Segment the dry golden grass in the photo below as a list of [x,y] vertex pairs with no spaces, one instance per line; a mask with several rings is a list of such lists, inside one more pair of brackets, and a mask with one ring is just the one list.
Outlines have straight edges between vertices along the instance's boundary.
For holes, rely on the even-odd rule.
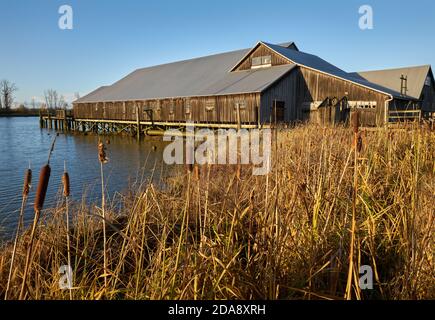
[[[424,127],[398,131],[377,130],[360,132],[361,138],[355,146],[352,128],[325,128],[309,125],[281,132],[278,136],[272,171],[268,176],[252,176],[250,167],[242,167],[239,180],[236,166],[202,166],[197,179],[195,173],[183,174],[167,179],[165,189],[161,190],[147,180],[132,186],[131,191],[117,203],[107,201],[106,213],[107,243],[103,244],[101,208],[80,203],[71,204],[69,209],[72,220],[70,232],[72,266],[74,273],[72,299],[345,299],[435,299],[434,222],[435,133]],[[67,263],[67,239],[65,224],[65,206],[44,211],[44,220],[35,237],[34,260],[27,282],[29,299],[70,299],[69,290],[59,290],[59,267]],[[29,232],[25,232],[19,240],[9,298],[18,299]],[[0,268],[0,296],[4,297],[13,245],[8,245],[1,249]],[[359,265],[370,265],[374,272],[374,289],[361,291],[358,286]],[[354,162],[354,146],[361,149],[357,156],[357,167]],[[107,256],[107,271],[110,276],[105,276],[104,252]],[[350,264],[352,278],[348,284]]]

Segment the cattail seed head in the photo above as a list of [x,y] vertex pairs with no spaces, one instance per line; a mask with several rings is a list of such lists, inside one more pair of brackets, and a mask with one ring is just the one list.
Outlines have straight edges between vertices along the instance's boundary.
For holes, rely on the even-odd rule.
[[32,179],[32,171],[31,169],[27,169],[25,174],[23,190],[23,196],[28,196],[28,193],[29,195]]
[[354,133],[358,133],[359,132],[360,122],[360,115],[358,111],[356,111],[353,115],[352,121],[353,125],[353,129]]
[[106,155],[106,148],[103,142],[100,141],[98,145],[98,153],[99,161],[104,164],[108,162],[108,159]]
[[34,208],[35,212],[39,212],[43,207],[48,187],[51,170],[50,166],[48,164],[41,168],[38,184],[37,190],[35,198]]
[[69,174],[66,172],[65,171],[62,177],[63,189],[63,193],[65,197],[69,197],[70,195],[70,185]]

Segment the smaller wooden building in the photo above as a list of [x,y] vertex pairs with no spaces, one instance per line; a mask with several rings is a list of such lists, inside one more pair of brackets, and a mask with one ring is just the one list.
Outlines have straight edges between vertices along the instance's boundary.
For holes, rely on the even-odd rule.
[[[435,85],[434,76],[430,65],[425,65],[421,66],[409,67],[401,68],[359,72],[352,74],[363,79],[401,93],[401,94],[409,96],[419,101],[418,108],[422,110],[423,115],[426,115],[435,113]],[[396,106],[392,105],[392,109],[394,110]]]

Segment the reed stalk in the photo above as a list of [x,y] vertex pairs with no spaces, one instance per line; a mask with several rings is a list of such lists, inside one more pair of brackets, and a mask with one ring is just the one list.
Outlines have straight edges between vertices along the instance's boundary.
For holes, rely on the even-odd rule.
[[[435,297],[433,285],[434,269],[433,250],[435,222],[433,196],[435,135],[430,130],[414,131],[415,138],[410,137],[410,131],[372,130],[354,132],[343,127],[325,128],[313,125],[300,126],[288,131],[279,131],[278,154],[271,175],[253,176],[246,170],[241,170],[240,180],[236,178],[235,166],[203,166],[200,181],[195,180],[194,173],[187,176],[183,167],[173,175],[165,176],[163,188],[148,177],[110,199],[105,193],[106,225],[114,231],[107,235],[107,286],[103,291],[103,226],[100,220],[88,219],[96,209],[83,197],[81,206],[68,206],[69,214],[77,217],[71,225],[72,257],[75,270],[73,295],[74,299],[94,299],[99,296],[108,299],[226,299],[292,299],[431,299]],[[29,298],[64,299],[68,293],[57,289],[58,265],[66,258],[67,248],[55,245],[59,236],[52,231],[58,229],[57,215],[47,215],[46,225],[35,234],[34,263],[28,278]],[[376,286],[371,290],[360,290],[358,266],[369,263],[373,269]],[[28,233],[20,236],[15,267],[18,271],[24,269],[24,259],[18,259],[20,243],[29,239]],[[10,265],[0,260],[0,274],[7,274]],[[13,244],[0,248],[0,256],[8,256]],[[108,208],[111,199],[117,218],[110,220]],[[57,207],[46,211],[64,214],[64,201]],[[12,280],[8,298],[19,296]],[[101,218],[100,204],[95,215]],[[6,276],[0,288],[6,288]]]
[[12,276],[15,259],[16,252],[19,239],[20,232],[23,225],[24,214],[24,210],[27,202],[31,186],[32,176],[32,171],[30,168],[26,170],[23,189],[22,196],[22,200],[20,212],[17,227],[13,248],[10,267],[7,283],[5,295],[5,300],[7,300]]
[[[352,210],[351,229],[350,231],[351,235],[350,239],[349,256],[349,265],[347,282],[346,287],[345,297],[348,301],[352,299],[352,288],[353,276],[355,273],[355,263],[354,259],[355,257],[354,248],[355,244],[356,222],[356,208],[357,204],[358,184],[358,154],[359,146],[358,148],[359,136],[359,128],[360,124],[359,119],[359,113],[360,112],[356,111],[352,120],[354,136],[353,140],[354,156],[353,186],[352,199]],[[359,290],[356,287],[355,290]]]
[[28,274],[30,266],[32,263],[32,258],[34,239],[35,234],[39,220],[41,211],[43,207],[45,200],[49,182],[51,172],[50,161],[52,153],[53,153],[56,140],[56,136],[52,143],[50,148],[46,165],[41,168],[35,199],[34,208],[35,213],[30,236],[26,258],[22,282],[19,298],[20,301],[25,298],[26,291],[25,291]]
[[[66,226],[67,248],[67,262],[69,267],[72,268],[71,263],[71,259],[70,238],[69,213],[69,208],[70,186],[70,181],[68,172],[66,170],[66,165],[65,163],[64,173],[62,177],[63,189],[63,194],[65,198],[65,206],[66,222]],[[69,295],[71,301],[73,298],[71,284],[70,285],[68,289],[69,289]]]
[[34,238],[40,216],[40,213],[43,207],[48,186],[51,170],[50,166],[48,164],[41,168],[40,175],[35,200],[34,209],[35,213],[30,236],[26,258],[25,266],[23,276],[21,289],[19,299],[21,300],[25,298],[25,290],[27,278],[30,266],[32,262],[31,259],[33,251]]
[[104,176],[104,172],[103,165],[107,163],[108,159],[106,155],[106,148],[103,142],[99,140],[98,149],[98,155],[100,163],[101,190],[101,209],[103,224],[103,256],[104,288],[106,291],[107,287],[108,264],[107,255],[107,250],[106,245],[107,247],[106,226],[105,197]]

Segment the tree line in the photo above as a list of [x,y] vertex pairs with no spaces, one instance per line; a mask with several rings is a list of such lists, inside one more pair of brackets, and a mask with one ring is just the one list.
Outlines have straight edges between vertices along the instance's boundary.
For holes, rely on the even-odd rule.
[[[31,104],[32,109],[64,109],[69,106],[65,99],[63,95],[59,94],[56,90],[52,89],[48,89],[44,91],[44,101],[38,103],[33,98]],[[0,81],[0,111],[5,112],[9,112],[13,108],[15,101],[15,94],[18,89],[15,83],[5,79]],[[23,103],[19,106],[18,110],[24,111],[28,109],[27,107],[27,103]],[[75,94],[75,99],[78,99],[80,97],[78,93]],[[40,106],[38,108],[37,104]]]

